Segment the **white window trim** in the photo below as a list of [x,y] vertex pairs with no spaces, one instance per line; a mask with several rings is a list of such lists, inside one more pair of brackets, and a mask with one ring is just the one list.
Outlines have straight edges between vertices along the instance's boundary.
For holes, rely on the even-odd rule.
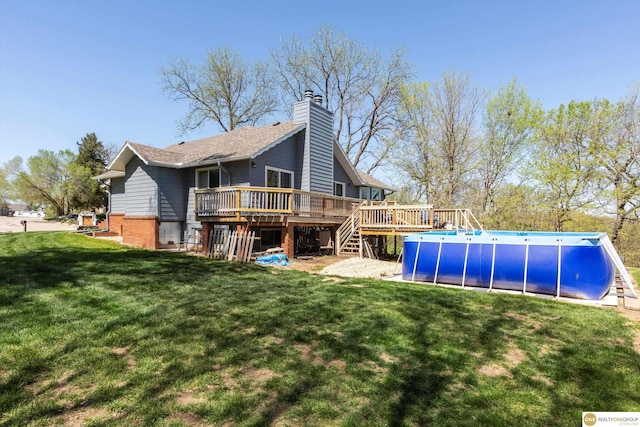
[[341,185],[342,187],[342,196],[337,196],[340,197],[346,197],[346,182],[334,181],[334,195],[336,195],[335,186],[337,185]]
[[202,168],[195,169],[195,184],[196,188],[212,188],[208,186],[211,183],[207,183],[207,187],[202,187],[199,185],[198,178],[199,173],[205,171],[217,170],[218,174],[218,181],[220,186],[221,180],[221,170],[222,169],[217,166],[214,167]]
[[267,187],[268,181],[268,172],[271,171],[278,172],[278,187],[274,187],[277,188],[284,188],[282,187],[281,186],[281,177],[280,173],[285,172],[283,173],[287,173],[291,175],[291,187],[293,190],[295,181],[294,178],[295,178],[294,173],[292,170],[288,170],[269,166],[265,166],[265,179],[264,183],[265,187]]

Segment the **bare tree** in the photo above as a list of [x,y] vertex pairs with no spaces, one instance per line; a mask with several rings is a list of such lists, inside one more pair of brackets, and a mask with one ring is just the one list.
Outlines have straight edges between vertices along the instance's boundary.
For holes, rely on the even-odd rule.
[[198,128],[208,122],[214,122],[225,132],[246,125],[255,125],[275,111],[277,99],[272,90],[273,85],[270,79],[267,65],[259,62],[250,63],[244,60],[235,52],[226,47],[221,47],[208,53],[205,63],[201,66],[193,65],[182,59],[175,60],[161,70],[163,90],[173,101],[186,101],[189,105],[188,113],[179,124],[179,129],[182,134]]
[[353,164],[370,172],[382,164],[388,157],[389,143],[398,127],[397,112],[400,102],[400,87],[412,77],[412,68],[405,59],[405,51],[395,50],[388,58],[384,58],[375,51],[362,46],[355,40],[342,33],[335,34],[330,27],[320,27],[318,31],[310,35],[306,43],[295,36],[283,41],[280,46],[274,49],[271,56],[277,79],[282,90],[282,99],[285,105],[300,99],[307,88],[323,96],[324,106],[335,113],[335,135]]
[[598,179],[600,185],[598,194],[604,197],[604,204],[608,207],[607,211],[615,215],[615,219],[612,234],[612,243],[617,244],[622,229],[627,220],[638,219],[640,212],[640,87],[635,87],[625,99],[614,105],[605,100],[595,102],[595,123],[593,133],[591,150],[599,170]]
[[478,148],[478,140],[475,133],[477,115],[484,98],[484,92],[471,86],[467,75],[450,72],[443,72],[442,79],[431,84],[415,84],[403,92],[402,124],[409,132],[408,137],[396,151],[397,164],[424,187],[427,201],[433,204],[451,207],[469,203],[464,197],[467,192],[475,166],[475,158]]

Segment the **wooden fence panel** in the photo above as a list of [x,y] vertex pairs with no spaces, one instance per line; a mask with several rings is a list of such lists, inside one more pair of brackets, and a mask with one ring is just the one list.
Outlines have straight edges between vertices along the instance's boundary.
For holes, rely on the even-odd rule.
[[217,259],[225,259],[228,261],[249,262],[251,258],[253,246],[255,239],[255,231],[242,233],[235,231],[231,232],[228,230],[214,230],[210,235],[207,250],[207,257]]

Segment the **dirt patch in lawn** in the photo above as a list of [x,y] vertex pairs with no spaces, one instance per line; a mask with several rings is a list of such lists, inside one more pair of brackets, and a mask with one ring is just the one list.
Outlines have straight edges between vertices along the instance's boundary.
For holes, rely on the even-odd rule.
[[240,371],[244,378],[248,378],[252,380],[252,382],[266,382],[278,376],[278,374],[270,369],[262,368],[245,367]]
[[505,376],[509,378],[514,378],[510,371],[503,366],[498,364],[488,364],[482,366],[477,370],[480,375],[491,377],[501,376]]
[[344,372],[346,369],[346,362],[342,360],[334,359],[336,360],[327,361],[321,357],[315,354],[313,348],[317,346],[318,342],[314,340],[311,345],[303,344],[299,344],[293,345],[300,353],[303,360],[326,367],[332,367],[336,369],[341,372]]
[[353,257],[343,256],[317,256],[309,259],[301,259],[295,258],[290,260],[290,269],[312,273],[317,274],[326,267],[328,266]]
[[202,396],[194,396],[194,392],[191,390],[186,390],[180,394],[176,400],[177,403],[181,405],[186,405],[193,404],[204,403],[208,400]]
[[623,316],[632,321],[640,323],[640,310],[626,309],[622,308],[618,308],[618,312]]
[[516,367],[521,363],[527,360],[528,358],[524,352],[517,347],[514,343],[509,340],[509,347],[507,352],[504,356],[506,363],[491,363],[483,365],[478,368],[478,373],[481,375],[490,377],[501,376],[505,376],[509,378],[513,378],[512,369]]
[[126,358],[127,364],[129,368],[129,369],[133,369],[136,367],[136,363],[134,358],[133,358],[129,352],[129,347],[117,347],[119,348],[114,348],[110,351],[114,354]]
[[184,425],[196,427],[205,426],[205,424],[201,423],[198,417],[192,414],[188,413],[177,413],[169,416],[166,420],[170,422],[173,421],[177,421]]
[[90,419],[103,419],[111,417],[109,413],[105,408],[96,408],[88,407],[70,411],[66,413],[63,417],[65,426],[76,427],[82,426],[86,425],[86,421]]

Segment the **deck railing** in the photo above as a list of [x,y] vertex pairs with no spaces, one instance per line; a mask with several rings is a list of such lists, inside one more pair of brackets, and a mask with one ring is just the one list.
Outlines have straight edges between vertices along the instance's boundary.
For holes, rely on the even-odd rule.
[[390,205],[360,206],[360,226],[363,231],[368,232],[378,231],[383,232],[399,232],[428,231],[436,229],[449,229],[482,230],[482,227],[469,209],[435,209],[430,205]]
[[249,216],[272,215],[292,215],[316,217],[348,217],[352,211],[354,204],[358,204],[361,200],[291,189],[260,187],[220,187],[220,188],[196,190],[195,205],[196,214],[200,217],[214,216],[219,217],[234,217],[238,219]]
[[[259,187],[221,187],[212,189],[195,190],[195,210],[198,217],[221,217],[239,220],[257,216],[288,215],[314,217],[330,217],[346,219],[353,213],[358,217],[351,218],[350,228],[359,227],[362,232],[369,234],[399,233],[445,229],[482,230],[482,227],[469,209],[435,209],[430,205],[401,205],[390,202],[366,202],[362,204],[362,200],[290,189]],[[351,233],[344,232],[345,239]],[[358,212],[353,212],[357,206]]]
[[433,207],[430,205],[392,205],[382,205],[360,206],[360,227],[364,230],[394,231],[425,229],[433,229]]

